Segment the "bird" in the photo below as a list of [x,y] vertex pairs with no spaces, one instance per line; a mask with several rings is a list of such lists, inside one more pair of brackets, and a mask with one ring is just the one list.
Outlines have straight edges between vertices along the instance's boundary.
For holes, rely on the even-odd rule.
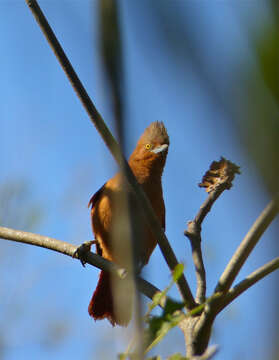
[[[131,169],[138,182],[142,187],[150,202],[162,228],[165,232],[165,207],[162,188],[162,176],[168,152],[169,144],[169,137],[163,122],[155,121],[150,124],[144,131],[139,139],[135,148],[130,157],[128,162]],[[121,266],[125,266],[123,259],[117,255],[117,251],[114,251],[112,241],[112,228],[114,220],[117,219],[117,202],[123,197],[123,193],[127,190],[127,185],[122,174],[118,172],[99,189],[91,198],[88,205],[91,209],[91,220],[93,233],[95,238],[96,252],[104,258]],[[126,294],[121,298],[125,300],[124,313],[118,314],[115,308],[112,286],[111,274],[103,270],[100,273],[99,280],[88,307],[89,315],[95,320],[108,319],[112,325],[127,326],[131,318],[132,310],[131,298]],[[142,216],[139,216],[140,210],[135,193],[131,198],[132,205],[129,209],[133,210],[133,215],[139,223],[140,235],[139,243],[135,245],[138,252],[137,260],[143,266],[147,264],[152,253],[157,244],[157,241],[152,232],[149,226]],[[113,239],[116,248],[121,242],[121,236],[116,233]]]

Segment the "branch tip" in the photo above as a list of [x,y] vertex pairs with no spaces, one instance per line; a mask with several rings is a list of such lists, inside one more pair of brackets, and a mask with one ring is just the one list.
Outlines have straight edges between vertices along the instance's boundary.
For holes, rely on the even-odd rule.
[[219,161],[213,161],[210,166],[210,168],[205,174],[202,179],[202,182],[198,184],[200,188],[201,187],[205,188],[206,192],[210,193],[220,188],[229,190],[232,186],[232,183],[236,174],[240,174],[240,167],[228,160],[223,157],[221,157]]

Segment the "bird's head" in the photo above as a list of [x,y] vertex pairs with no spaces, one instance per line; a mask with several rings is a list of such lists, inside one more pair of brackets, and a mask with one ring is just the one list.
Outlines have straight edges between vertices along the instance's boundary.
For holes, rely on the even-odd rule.
[[163,122],[156,121],[152,123],[146,128],[144,132],[141,136],[139,140],[135,149],[130,158],[130,165],[135,166],[140,165],[149,168],[150,170],[154,169],[156,171],[160,169],[162,171],[165,163],[169,145],[169,137],[166,129]]
[[167,131],[163,123],[163,122],[156,121],[156,122],[151,123],[145,130],[138,142],[143,147],[145,151],[155,154],[165,153],[168,149],[169,143],[169,137],[167,133]]

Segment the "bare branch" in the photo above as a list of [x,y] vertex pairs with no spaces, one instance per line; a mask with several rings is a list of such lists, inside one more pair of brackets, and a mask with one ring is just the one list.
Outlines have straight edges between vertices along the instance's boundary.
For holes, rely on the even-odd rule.
[[206,274],[203,261],[201,246],[201,235],[202,223],[207,214],[209,213],[214,203],[222,193],[223,191],[232,187],[232,182],[234,178],[235,174],[239,174],[239,167],[222,157],[219,162],[215,161],[211,163],[210,168],[203,177],[202,181],[199,185],[200,187],[204,187],[209,194],[208,197],[201,206],[198,213],[194,219],[194,220],[188,222],[187,230],[185,230],[184,235],[188,237],[191,244],[193,261],[195,266],[197,282],[196,298],[196,302],[200,304],[205,301],[206,291]]
[[[74,258],[74,254],[78,247],[69,243],[49,237],[27,232],[16,230],[9,228],[4,227],[0,227],[0,238],[41,247],[55,251]],[[91,252],[86,252],[84,255],[85,262],[89,264],[102,270],[113,272],[122,278],[126,271],[122,268],[98,255]],[[162,292],[153,285],[147,281],[137,276],[137,280],[139,291],[152,300],[154,295],[158,292]]]
[[[137,182],[127,162],[124,157],[118,144],[112,135],[101,116],[94,105],[77,75],[45,17],[36,0],[26,0],[27,3],[51,47],[84,107],[97,130],[126,177],[130,185],[136,194],[139,202],[143,210],[143,214],[157,240],[162,253],[171,271],[173,271],[178,261],[171,247],[167,238],[160,225],[149,201],[141,186]],[[189,310],[196,306],[193,296],[184,274],[179,279],[177,283],[180,292],[185,302],[185,306]]]
[[222,300],[221,298],[221,307],[220,311],[223,309],[240,295],[244,292],[263,278],[279,268],[279,257],[278,257],[259,268],[249,275],[243,280],[232,288],[228,292]]
[[206,350],[203,355],[197,356],[192,357],[192,360],[208,360],[213,358],[218,351],[218,349],[219,349],[217,345],[213,345],[206,349]]
[[29,232],[22,231],[4,227],[0,227],[0,238],[13,241],[24,243],[41,247],[53,250],[64,254],[72,257],[77,247],[71,244],[52,238]]
[[253,225],[241,243],[229,262],[220,278],[216,288],[214,292],[227,292],[231,286],[241,268],[263,234],[278,213],[279,209],[279,195],[277,195],[274,200],[271,201],[263,211]]
[[192,250],[192,256],[195,268],[197,283],[197,285],[195,301],[199,304],[203,303],[205,301],[206,291],[206,274],[204,266],[202,253],[201,246],[201,228],[194,220],[188,222],[188,226],[186,231],[183,233],[189,238]]

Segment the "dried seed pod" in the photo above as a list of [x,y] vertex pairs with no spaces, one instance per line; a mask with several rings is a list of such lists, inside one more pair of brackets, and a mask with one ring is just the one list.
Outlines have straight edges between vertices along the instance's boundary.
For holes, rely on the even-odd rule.
[[230,189],[232,186],[232,182],[236,174],[240,174],[239,166],[236,165],[223,157],[221,157],[219,161],[213,161],[210,166],[210,168],[205,174],[202,179],[202,182],[198,184],[200,187],[204,187],[207,193],[209,193],[218,189]]

